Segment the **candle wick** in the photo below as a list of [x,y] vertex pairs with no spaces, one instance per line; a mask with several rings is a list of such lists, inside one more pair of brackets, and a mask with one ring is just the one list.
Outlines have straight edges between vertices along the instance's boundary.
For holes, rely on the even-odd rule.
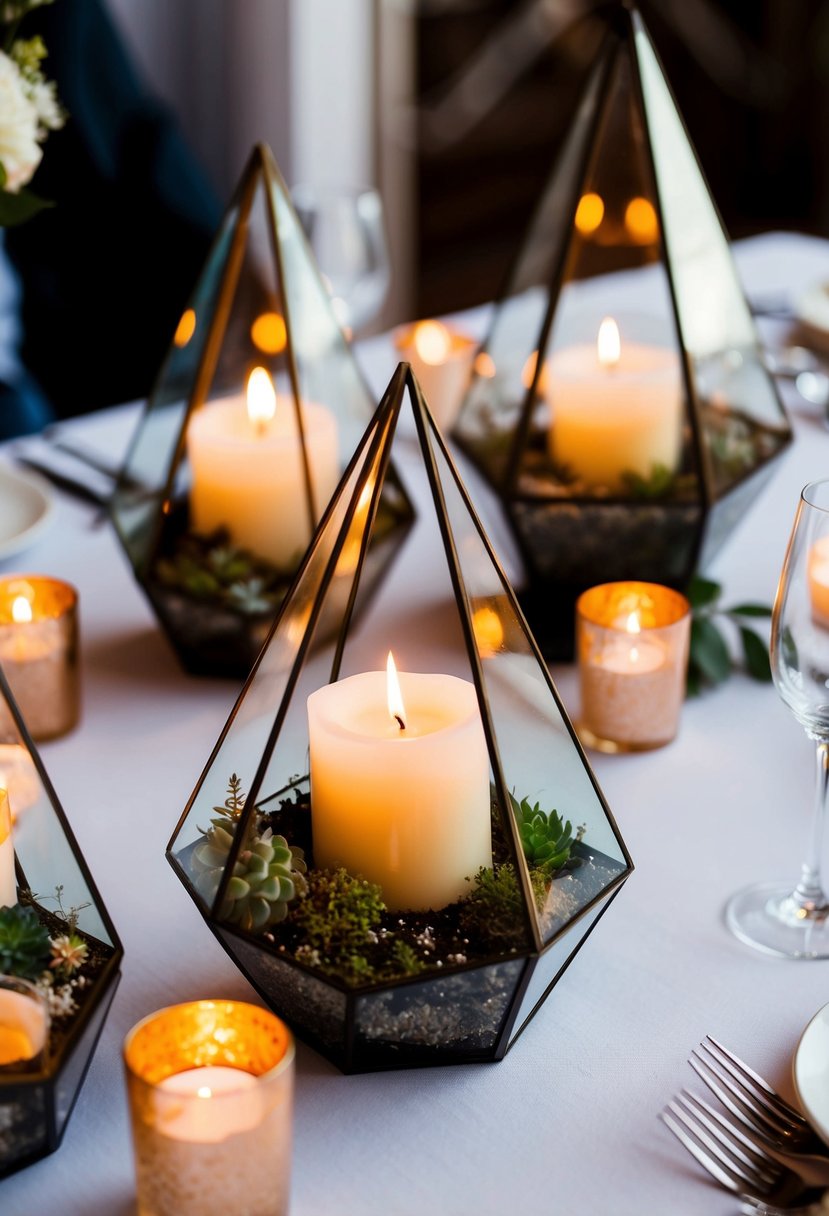
[[396,720],[401,731],[403,731],[406,729],[405,722],[399,714],[394,714],[395,720]]

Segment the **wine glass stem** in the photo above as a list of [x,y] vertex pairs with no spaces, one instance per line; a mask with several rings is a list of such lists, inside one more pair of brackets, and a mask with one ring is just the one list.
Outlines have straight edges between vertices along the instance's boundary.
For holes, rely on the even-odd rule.
[[796,904],[806,912],[811,913],[829,910],[820,877],[822,847],[827,811],[827,796],[829,792],[829,741],[816,739],[816,796],[811,836],[807,858],[802,865],[801,877],[792,897]]

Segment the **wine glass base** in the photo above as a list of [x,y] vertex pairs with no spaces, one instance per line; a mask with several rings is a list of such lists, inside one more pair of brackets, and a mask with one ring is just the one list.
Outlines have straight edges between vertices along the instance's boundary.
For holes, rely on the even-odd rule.
[[726,922],[732,933],[744,943],[773,956],[797,959],[814,959],[829,958],[829,906],[810,913],[799,907],[792,898],[792,886],[779,883],[759,883],[741,890],[730,899],[725,910]]

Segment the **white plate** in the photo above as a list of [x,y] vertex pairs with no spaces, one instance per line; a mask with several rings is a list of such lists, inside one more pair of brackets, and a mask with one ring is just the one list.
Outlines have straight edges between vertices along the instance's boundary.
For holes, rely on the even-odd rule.
[[809,335],[817,345],[829,348],[829,282],[824,281],[811,284],[796,300],[794,306],[794,314],[797,321],[807,330]]
[[829,1144],[829,1005],[825,1005],[812,1019],[806,1027],[796,1048],[793,1063],[793,1076],[795,1089],[803,1111],[820,1136]]
[[38,478],[0,465],[0,558],[16,554],[30,545],[47,525],[52,515],[52,496],[46,484]]

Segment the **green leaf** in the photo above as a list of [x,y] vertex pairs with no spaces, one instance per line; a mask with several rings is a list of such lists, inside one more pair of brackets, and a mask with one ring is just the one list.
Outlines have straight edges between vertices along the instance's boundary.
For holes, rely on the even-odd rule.
[[706,579],[694,574],[686,591],[686,595],[691,605],[692,610],[704,607],[716,601],[721,593],[721,585],[711,580]]
[[717,627],[710,620],[698,619],[692,621],[690,635],[690,652],[691,660],[707,681],[713,684],[719,684],[727,679],[731,670],[731,658],[725,642]]
[[45,209],[53,207],[55,203],[42,199],[28,190],[21,190],[16,194],[0,189],[0,227],[11,227],[26,221]]
[[766,682],[772,680],[768,650],[763,640],[753,630],[741,627],[740,632],[747,671],[753,679]]
[[726,614],[731,617],[735,617],[740,616],[745,617],[768,618],[772,617],[772,609],[770,606],[752,603],[747,603],[731,607],[726,610]]

